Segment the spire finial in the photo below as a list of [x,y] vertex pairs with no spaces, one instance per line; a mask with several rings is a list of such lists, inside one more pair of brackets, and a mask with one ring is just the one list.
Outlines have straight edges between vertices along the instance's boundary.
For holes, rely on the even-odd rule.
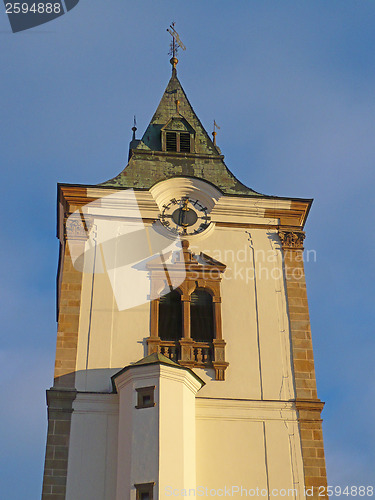
[[217,134],[216,129],[220,129],[221,128],[217,125],[215,119],[214,122],[213,130],[212,134],[213,138],[213,143],[216,147],[216,136]]
[[172,73],[176,75],[176,66],[178,62],[178,60],[176,56],[178,51],[179,46],[182,50],[186,50],[186,48],[180,39],[178,34],[174,27],[176,22],[172,22],[170,26],[167,30],[170,34],[172,36],[172,40],[170,44],[170,49],[169,53],[172,57],[171,56],[170,62],[172,66]]
[[133,135],[132,140],[136,140],[135,135],[136,129],[137,131],[136,122],[136,117],[134,114],[134,121],[132,129],[133,133]]

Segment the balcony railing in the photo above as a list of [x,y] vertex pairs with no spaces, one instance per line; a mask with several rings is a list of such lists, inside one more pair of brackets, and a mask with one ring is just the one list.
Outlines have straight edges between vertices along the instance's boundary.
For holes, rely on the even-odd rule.
[[182,338],[176,341],[168,340],[163,340],[158,337],[154,338],[150,337],[147,339],[148,347],[148,353],[151,354],[155,352],[161,353],[169,359],[185,367],[192,368],[213,368],[215,371],[215,376],[216,380],[224,380],[224,372],[228,365],[225,359],[225,341],[214,339],[213,342],[199,342],[189,338]]
[[[170,359],[176,362],[187,362],[195,367],[212,367],[214,349],[213,351],[213,344],[208,342],[200,342],[192,341],[188,344],[184,344],[184,350],[181,349],[180,341],[167,341],[161,340],[158,346],[158,352]],[[184,357],[180,356],[183,351]]]

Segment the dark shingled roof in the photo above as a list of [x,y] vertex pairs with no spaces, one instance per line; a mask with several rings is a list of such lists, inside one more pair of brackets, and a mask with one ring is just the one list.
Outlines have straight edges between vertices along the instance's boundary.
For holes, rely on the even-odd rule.
[[[130,158],[128,164],[122,172],[114,178],[99,185],[123,188],[148,189],[158,182],[169,178],[181,176],[186,177],[194,177],[208,181],[227,195],[238,195],[263,196],[239,182],[226,166],[220,151],[213,143],[194,111],[177,77],[177,71],[173,69],[171,78],[164,93],[157,109],[141,140],[130,142]],[[163,152],[161,145],[161,129],[172,119],[177,120],[195,130],[195,153],[185,153]],[[180,102],[178,112],[176,104],[177,98]]]
[[147,356],[136,362],[133,366],[136,365],[151,364],[158,363],[169,364],[174,366],[181,367],[177,363],[160,353],[154,353],[152,354]]

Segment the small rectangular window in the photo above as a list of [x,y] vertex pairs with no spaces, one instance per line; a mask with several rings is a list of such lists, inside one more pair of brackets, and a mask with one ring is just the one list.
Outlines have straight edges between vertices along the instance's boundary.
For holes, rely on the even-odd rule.
[[142,395],[142,402],[143,406],[149,406],[151,403],[151,395],[147,394],[143,394],[145,395]]
[[136,500],[153,500],[153,487],[155,483],[151,482],[152,483],[146,483],[136,484],[134,485],[136,489]]
[[183,152],[190,152],[190,134],[185,132],[181,132],[180,135],[180,151]]
[[169,151],[177,151],[177,136],[176,132],[166,132],[166,150]]
[[136,388],[137,394],[137,404],[135,408],[137,409],[154,407],[155,405],[154,398],[154,394],[155,386],[152,386],[148,387]]

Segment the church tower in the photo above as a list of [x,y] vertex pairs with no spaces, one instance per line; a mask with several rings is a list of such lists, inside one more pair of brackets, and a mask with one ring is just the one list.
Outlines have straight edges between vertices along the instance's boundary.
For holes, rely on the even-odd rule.
[[322,404],[317,395],[303,259],[304,225],[313,200],[263,195],[243,185],[226,166],[214,132],[212,141],[194,111],[178,79],[175,56],[171,58],[172,74],[158,107],[141,140],[137,139],[134,125],[127,167],[113,179],[98,185],[58,185],[58,237],[61,243],[58,276],[58,326],[54,385],[47,391],[48,432],[42,500],[155,500],[179,496],[249,496],[300,498],[326,496],[326,476],[321,421]]

